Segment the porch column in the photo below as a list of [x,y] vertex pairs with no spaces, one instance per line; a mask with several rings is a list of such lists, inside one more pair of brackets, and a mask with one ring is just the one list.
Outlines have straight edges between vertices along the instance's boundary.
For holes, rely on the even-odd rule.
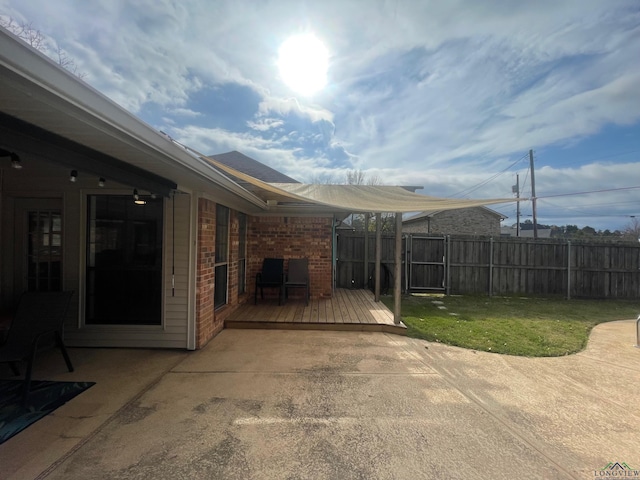
[[402,264],[401,266],[402,258],[402,213],[396,211],[395,218],[396,216],[395,235],[395,254],[394,277],[394,324],[401,324],[401,286]]
[[375,256],[375,272],[374,279],[375,283],[374,294],[374,301],[379,303],[380,299],[380,286],[381,254],[381,213],[377,211],[376,216],[376,233]]

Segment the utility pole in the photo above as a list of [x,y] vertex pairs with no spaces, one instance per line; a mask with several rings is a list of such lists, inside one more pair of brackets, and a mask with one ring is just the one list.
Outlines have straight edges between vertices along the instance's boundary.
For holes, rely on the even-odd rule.
[[516,209],[517,214],[516,235],[516,237],[520,237],[520,204],[519,197],[520,199],[519,180],[519,174],[516,174],[516,179],[517,179],[516,183],[517,184],[512,187],[512,193],[516,193],[516,197],[518,200],[516,204],[517,210]]
[[530,168],[531,178],[532,200],[533,227],[534,231],[534,238],[538,238],[537,223],[536,201],[535,184],[534,163],[533,150],[531,149],[529,150]]

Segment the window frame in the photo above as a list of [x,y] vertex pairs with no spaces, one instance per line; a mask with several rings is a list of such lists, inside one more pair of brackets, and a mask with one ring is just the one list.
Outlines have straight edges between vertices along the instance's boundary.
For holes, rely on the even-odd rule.
[[[224,205],[216,204],[216,217],[215,242],[214,265],[214,290],[213,294],[214,310],[221,308],[228,304],[229,290],[228,280],[229,276],[230,236],[230,209]],[[222,223],[223,218],[226,222]]]

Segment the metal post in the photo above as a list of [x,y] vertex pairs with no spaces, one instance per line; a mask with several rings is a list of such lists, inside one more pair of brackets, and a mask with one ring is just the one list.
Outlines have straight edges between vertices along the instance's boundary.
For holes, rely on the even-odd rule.
[[529,150],[530,166],[530,178],[532,194],[532,203],[533,225],[534,239],[538,239],[537,220],[537,207],[536,205],[537,201],[535,187],[534,159],[533,154],[533,150]]
[[362,288],[367,290],[368,286],[369,264],[369,248],[368,233],[370,217],[370,213],[365,213],[364,218],[364,250],[363,273],[363,283]]
[[381,256],[381,213],[377,211],[376,216],[376,236],[375,255],[375,259],[374,298],[375,302],[380,302],[380,288]]
[[519,180],[519,176],[518,174],[516,175],[517,181],[516,186],[517,200],[516,205],[517,209],[516,218],[517,216],[516,233],[516,237],[520,237],[520,202],[519,200],[520,196],[520,192],[519,187],[520,189]]
[[636,322],[636,327],[637,341],[635,347],[640,348],[640,315],[639,315]]
[[395,255],[394,278],[394,323],[397,325],[401,323],[401,289],[402,259],[402,213],[398,212],[396,213],[395,240]]

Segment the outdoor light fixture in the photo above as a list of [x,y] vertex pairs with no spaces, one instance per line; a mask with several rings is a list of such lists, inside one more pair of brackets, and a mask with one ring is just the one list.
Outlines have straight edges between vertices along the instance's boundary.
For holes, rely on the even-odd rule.
[[75,183],[77,180],[78,174],[77,170],[72,170],[69,178],[70,182]]
[[15,169],[22,169],[22,167],[21,162],[19,157],[16,153],[12,153],[10,154],[11,162],[11,167]]
[[133,193],[134,203],[137,205],[145,205],[146,203],[146,201],[141,198],[138,193],[137,189],[134,189]]
[[104,187],[106,182],[105,178],[101,177],[100,177],[98,181],[98,186],[102,188],[103,187]]

